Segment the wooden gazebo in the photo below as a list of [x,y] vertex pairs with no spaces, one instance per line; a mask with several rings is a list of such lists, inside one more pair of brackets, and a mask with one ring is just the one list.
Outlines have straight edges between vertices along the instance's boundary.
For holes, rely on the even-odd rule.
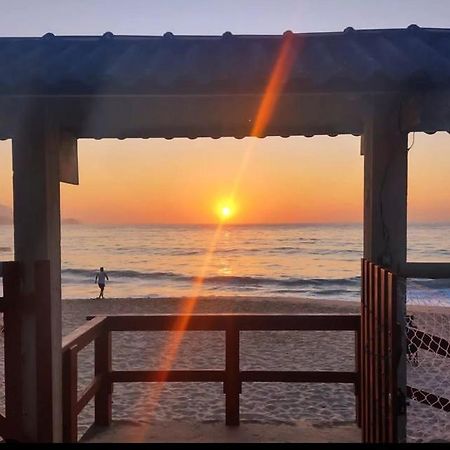
[[[284,34],[280,36],[241,36],[225,33],[221,36],[175,36],[169,32],[160,37],[102,35],[91,37],[45,35],[39,38],[0,38],[0,139],[12,139],[15,259],[20,263],[20,273],[13,274],[15,266],[4,265],[5,296],[2,309],[5,313],[6,418],[0,424],[9,440],[62,441],[62,368],[61,333],[60,182],[78,184],[77,138],[141,138],[278,136],[351,134],[361,136],[361,153],[364,158],[364,237],[363,306],[361,328],[361,417],[364,441],[405,441],[405,414],[401,404],[406,395],[405,344],[405,279],[408,275],[434,277],[448,275],[448,265],[431,264],[406,264],[408,132],[450,131],[450,29],[425,29],[412,25],[404,30],[356,30],[349,28],[339,33]],[[271,95],[270,116],[262,128],[254,124],[267,97]],[[45,260],[50,262],[48,284],[45,278]],[[373,383],[380,387],[379,392],[370,390]]]

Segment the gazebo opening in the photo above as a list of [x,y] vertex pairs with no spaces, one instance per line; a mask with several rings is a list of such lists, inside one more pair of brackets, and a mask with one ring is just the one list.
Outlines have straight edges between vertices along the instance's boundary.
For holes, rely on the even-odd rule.
[[[359,138],[352,136],[326,137],[320,136],[312,138],[301,137],[254,139],[175,139],[78,141],[80,186],[61,185],[63,298],[88,298],[96,295],[89,281],[102,264],[113,272],[108,297],[165,297],[190,295],[193,279],[206,270],[202,295],[226,295],[288,297],[303,296],[322,299],[333,299],[333,295],[352,301],[359,301],[359,261],[362,250],[362,162],[359,153]],[[232,217],[222,217],[218,208],[227,201],[233,205]],[[82,247],[76,233],[86,229],[85,233]],[[91,260],[85,247],[96,249]]]
[[[440,386],[411,384],[410,367],[418,368],[430,358],[449,358],[450,344],[446,336],[420,324],[407,297],[411,279],[444,281],[450,277],[449,262],[408,260],[408,187],[409,163],[418,133],[449,131],[449,29],[428,29],[412,25],[405,29],[357,30],[348,26],[343,32],[266,35],[176,36],[169,31],[162,36],[117,36],[107,31],[101,36],[55,36],[52,32],[36,38],[0,38],[0,139],[12,139],[14,260],[2,263],[3,296],[0,309],[4,316],[5,415],[0,415],[0,434],[8,441],[41,442],[77,442],[85,407],[94,407],[94,425],[83,439],[108,439],[113,434],[132,435],[113,420],[117,410],[117,392],[130,383],[151,385],[150,395],[161,399],[168,384],[195,384],[198,396],[181,397],[174,410],[179,415],[182,403],[193,403],[201,414],[205,412],[202,384],[222,387],[221,414],[225,424],[209,423],[209,435],[226,442],[235,429],[243,442],[263,430],[245,422],[256,406],[245,397],[247,386],[304,386],[305,393],[309,384],[345,385],[353,406],[354,420],[339,433],[335,424],[320,429],[323,440],[361,440],[365,443],[404,442],[408,439],[408,401],[448,413],[450,400]],[[251,153],[245,151],[230,193],[214,201],[208,197],[221,176],[202,160],[200,174],[186,179],[189,156],[166,158],[167,165],[177,164],[179,173],[154,186],[157,196],[138,190],[129,198],[121,194],[132,189],[144,174],[150,187],[165,171],[164,163],[152,178],[153,164],[140,164],[119,186],[110,178],[76,203],[74,191],[63,188],[70,201],[61,209],[61,183],[80,185],[84,173],[78,159],[86,139],[147,139],[188,139],[209,138],[240,139],[257,144],[292,136],[341,136],[339,140],[360,136],[360,186],[349,178],[349,164],[341,164],[344,153],[323,160],[312,194],[325,193],[319,217],[342,213],[339,191],[358,189],[363,223],[360,268],[342,276],[343,264],[332,265],[344,253],[350,268],[357,264],[358,252],[343,238],[343,227],[328,242],[317,230],[304,228],[293,238],[292,221],[282,233],[252,225],[237,226],[238,218],[253,213],[266,223],[304,180],[315,181],[300,158],[278,172],[284,159],[272,154],[261,179]],[[189,197],[200,176],[209,182],[199,190],[202,208],[211,201],[216,213],[210,240],[198,267],[188,258],[182,271],[152,266],[153,289],[176,281],[192,286],[190,294],[180,299],[135,299],[133,304],[112,315],[108,296],[124,277],[140,285],[147,255],[133,254],[127,265],[130,247],[121,242],[102,254],[105,229],[94,238],[98,252],[82,252],[92,235],[77,235],[77,213],[91,207],[92,217],[104,216],[104,205],[114,197],[123,218],[145,223],[145,212],[159,204],[164,217],[192,217],[196,201],[179,206],[178,200]],[[324,312],[314,313],[318,298],[286,304],[284,311],[255,312],[237,295],[239,291],[258,292],[276,288],[281,297],[293,292],[315,294],[325,283],[333,296],[360,292],[360,302],[322,303]],[[220,333],[221,345],[209,359],[208,369],[178,364],[177,354],[183,355],[186,334]],[[190,227],[181,234],[171,229],[153,250],[167,251],[198,251],[198,238]],[[335,368],[311,366],[303,357],[313,348],[314,357],[352,346],[352,362]],[[153,343],[137,348],[140,332],[166,336],[154,368],[138,366]],[[61,301],[64,284],[75,292],[99,265],[91,287],[99,290],[98,299]],[[70,316],[83,302],[87,313],[77,328],[63,338],[62,309]],[[218,307],[219,300],[199,302],[204,289],[223,294],[226,285],[233,297],[226,313]],[[136,360],[117,361],[116,343],[121,334]],[[310,430],[295,422],[295,428],[283,428],[287,440],[306,439]],[[314,199],[309,189],[293,198],[314,217]],[[292,398],[280,408],[276,401],[268,402],[266,410],[280,419],[293,402]],[[237,252],[261,266],[237,262],[237,275],[230,273],[230,257]],[[141,408],[157,415],[158,408],[140,391],[135,396]],[[94,177],[104,177],[109,151],[97,166],[87,164]],[[310,247],[321,256],[313,255],[298,275],[299,247],[305,255]],[[192,362],[201,354],[197,346],[206,340],[211,349],[218,342],[207,337],[193,341]],[[311,337],[297,346],[282,342],[292,332]],[[244,199],[242,184],[253,178],[256,184],[252,200]],[[163,233],[161,229],[152,236],[138,238],[138,252]],[[61,252],[61,242],[79,253],[77,263]],[[86,350],[94,352],[84,379],[80,375]],[[263,336],[256,360],[249,357],[256,335]],[[144,426],[137,432],[139,441],[151,440],[152,431]],[[228,230],[232,245],[219,247],[220,232]],[[346,336],[329,340],[338,350],[318,343],[331,333]],[[271,196],[284,182],[291,186],[271,203]],[[224,263],[209,272],[219,248]],[[308,271],[317,263],[325,275],[318,278]],[[171,183],[183,180],[178,190],[169,195]],[[266,365],[269,354],[280,358],[268,369]],[[123,152],[121,167],[129,168],[129,156]],[[218,154],[225,162],[230,154],[222,147]],[[126,262],[119,272],[113,271],[117,261]],[[143,314],[138,305],[143,302],[150,312]],[[306,138],[287,139],[286,146]],[[258,214],[250,206],[263,205]],[[253,234],[245,235],[246,227],[253,227]],[[317,401],[326,409],[330,401]],[[290,273],[283,264],[291,260]],[[106,265],[107,255],[116,262]]]
[[[310,313],[359,312],[359,275],[362,252],[362,166],[359,137],[342,135],[335,137],[321,136],[313,137],[221,139],[79,140],[78,145],[80,186],[63,185],[61,195],[62,217],[62,287],[64,336],[84,323],[86,315],[107,308],[110,314],[129,312],[144,314],[164,312],[169,305],[182,305],[180,298],[192,295],[197,276],[204,274],[202,286],[197,292],[196,312],[247,313],[285,313],[305,310]],[[355,397],[352,384],[330,384],[244,383],[240,415],[243,421],[257,421],[268,424],[286,421],[287,409],[292,420],[311,421],[318,426],[330,427],[332,421],[347,424],[355,419]],[[247,370],[307,367],[311,370],[352,371],[355,366],[355,331],[284,331],[241,332],[242,367]],[[157,382],[116,385],[112,415],[117,420],[170,421],[173,416],[184,423],[194,415],[201,422],[224,421],[223,394],[220,384],[171,383],[160,392]],[[174,332],[115,332],[112,341],[115,371],[158,369]],[[219,331],[185,332],[171,369],[224,369],[221,356],[225,336]],[[94,361],[92,344],[79,353],[80,391],[88,388]],[[95,299],[98,290],[93,281],[99,265],[105,266],[109,279],[104,301]],[[222,223],[215,206],[231,194],[236,214]],[[78,436],[82,436],[94,419],[94,406],[89,404],[79,417]],[[321,400],[328,398],[326,411]]]

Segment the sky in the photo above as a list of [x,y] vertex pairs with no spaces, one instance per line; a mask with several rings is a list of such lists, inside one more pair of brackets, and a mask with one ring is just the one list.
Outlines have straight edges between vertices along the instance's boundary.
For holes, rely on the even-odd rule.
[[[349,136],[329,137],[318,136],[311,138],[300,137],[282,138],[248,139],[146,140],[80,140],[78,144],[80,179],[80,186],[61,185],[62,216],[90,223],[212,223],[218,220],[218,207],[225,204],[246,154],[251,148],[251,157],[234,198],[232,222],[243,223],[340,222],[358,222],[362,220],[363,158],[360,154],[359,137]],[[115,34],[140,35],[161,35],[168,31],[178,34],[195,35],[219,35],[226,31],[236,34],[280,34],[287,30],[298,32],[341,31],[350,26],[359,29],[382,28],[403,28],[413,23],[426,27],[450,27],[450,1],[444,0],[296,0],[207,0],[132,0],[124,1],[68,0],[0,0],[0,36],[41,36],[48,32],[58,35],[100,35],[109,30]],[[450,222],[450,189],[446,176],[450,165],[450,134],[438,133],[432,136],[416,134],[409,159],[409,221]],[[11,206],[11,141],[0,142],[0,213]]]

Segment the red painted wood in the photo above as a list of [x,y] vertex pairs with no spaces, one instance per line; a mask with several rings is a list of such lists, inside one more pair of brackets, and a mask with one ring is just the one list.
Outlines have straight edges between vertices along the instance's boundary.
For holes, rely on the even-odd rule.
[[375,400],[374,402],[375,394],[375,379],[374,354],[375,350],[374,341],[374,329],[375,325],[374,316],[374,264],[369,261],[369,339],[369,438],[371,443],[375,442]]
[[374,292],[373,307],[374,333],[373,337],[374,343],[374,415],[374,439],[375,443],[381,442],[381,428],[380,393],[381,389],[380,382],[380,374],[381,370],[380,363],[380,341],[379,336],[380,332],[379,328],[380,324],[379,310],[380,296],[380,275],[378,266],[374,266],[373,276],[374,278]]
[[392,443],[397,442],[397,367],[400,356],[399,352],[400,332],[396,321],[397,309],[396,301],[397,289],[397,279],[394,274],[366,260],[362,261],[361,334],[361,383],[362,387],[361,396],[361,419],[363,443]]
[[388,385],[388,375],[386,359],[388,355],[387,346],[388,333],[387,326],[387,273],[385,269],[381,269],[380,272],[381,276],[380,309],[380,325],[381,329],[380,338],[381,375],[381,393],[380,412],[382,421],[381,424],[381,443],[387,442],[388,438],[387,430],[388,428],[388,402],[389,398]]
[[362,408],[363,442],[368,442],[369,418],[369,380],[368,376],[369,366],[368,339],[368,322],[369,324],[368,307],[369,281],[369,268],[367,260],[363,260],[363,278],[364,280],[362,292],[362,341],[361,350],[363,362],[362,381],[363,388],[362,401]]
[[362,376],[361,365],[361,333],[359,329],[355,333],[355,350],[356,358],[355,362],[356,378],[355,386],[356,406],[355,416],[356,422],[359,428],[361,428],[361,380]]
[[397,443],[397,422],[398,400],[398,396],[397,373],[396,369],[400,357],[399,348],[400,336],[398,330],[396,315],[397,309],[397,283],[396,276],[392,273],[389,272],[388,277],[388,294],[389,326],[389,330],[390,340],[389,345],[391,349],[389,361],[390,369],[389,379],[390,387],[390,400],[391,398],[389,415],[390,419],[389,426],[390,430],[389,441],[391,443]]

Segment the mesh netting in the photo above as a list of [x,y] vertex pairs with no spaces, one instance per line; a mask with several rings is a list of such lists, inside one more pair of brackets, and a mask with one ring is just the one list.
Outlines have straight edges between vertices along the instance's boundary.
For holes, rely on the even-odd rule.
[[450,292],[442,287],[442,280],[409,280],[408,285],[406,331],[407,337],[407,375],[408,393],[410,397],[407,414],[407,433],[408,441],[413,442],[450,441],[450,301]]

